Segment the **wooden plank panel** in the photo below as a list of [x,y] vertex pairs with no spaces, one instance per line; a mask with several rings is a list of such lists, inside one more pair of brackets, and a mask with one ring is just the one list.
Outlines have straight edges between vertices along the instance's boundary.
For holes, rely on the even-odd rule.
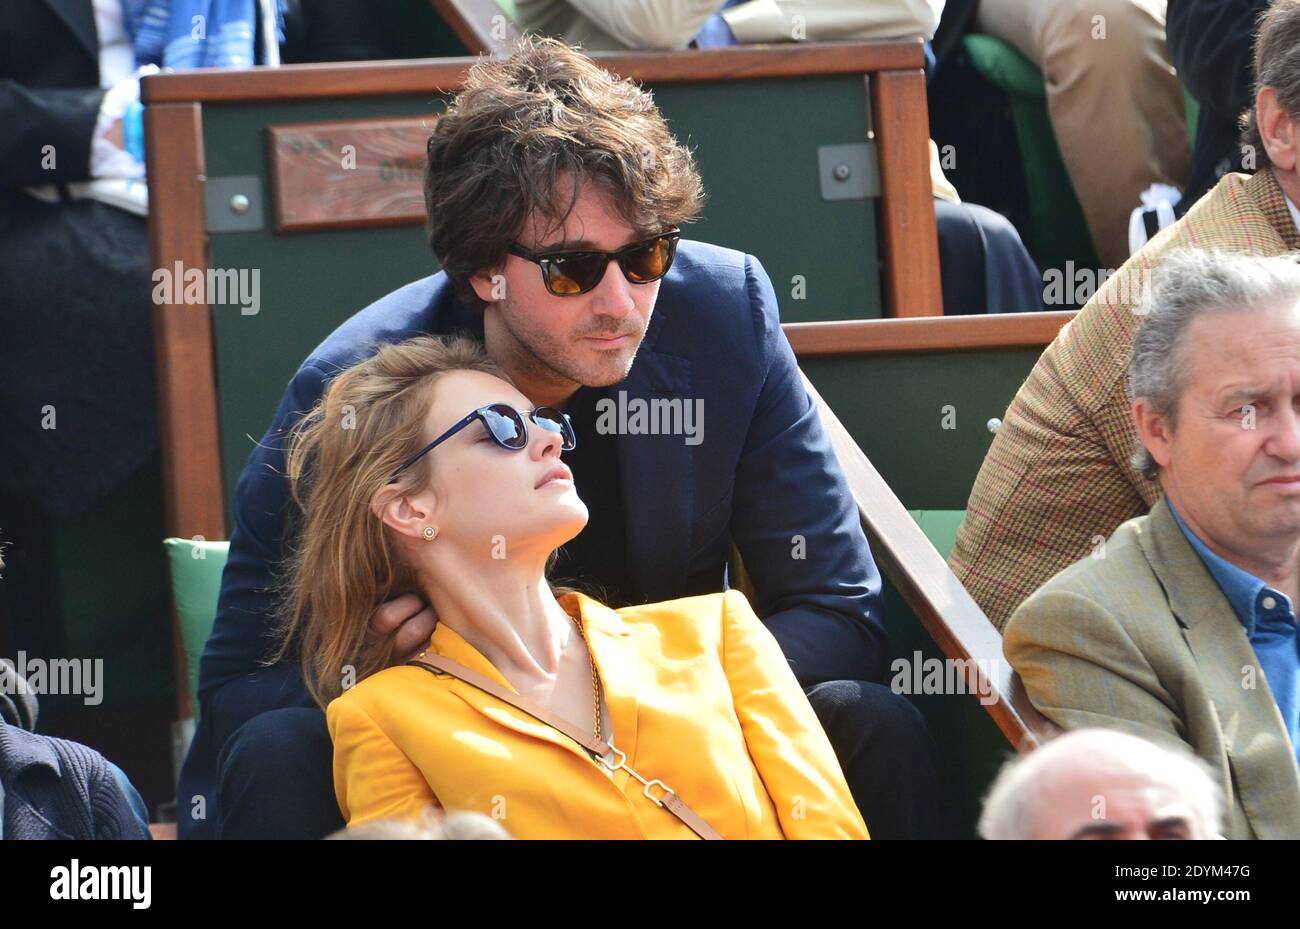
[[422,223],[426,217],[423,183],[427,144],[437,113],[403,118],[336,121],[266,127],[274,219],[277,233],[381,225]]
[[[210,540],[226,538],[219,468],[216,389],[212,355],[211,310],[207,304],[185,304],[178,285],[168,295],[172,302],[154,303],[153,312],[165,490],[165,528],[168,534],[188,538],[199,534]],[[148,175],[151,203],[166,207],[150,209],[148,221],[151,254],[155,267],[172,276],[177,262],[186,270],[207,268],[202,185],[204,168],[200,109],[197,104],[174,104],[146,108]]]
[[[211,69],[180,71],[143,78],[142,99],[148,105],[172,102],[204,102],[357,97],[364,96],[454,92],[461,87],[465,72],[477,60],[469,57],[419,60],[289,65],[279,68],[255,68],[230,71]],[[615,74],[628,75],[643,83],[695,82],[773,77],[796,77],[813,74],[864,74],[885,70],[922,68],[924,59],[920,39],[890,41],[737,46],[717,49],[656,52],[599,52],[590,56]],[[921,116],[924,120],[924,78],[921,82]]]
[[[185,304],[180,281],[174,281],[165,301],[152,307],[164,498],[164,532],[168,536],[226,539],[221,478],[210,306],[205,303]],[[177,265],[185,269],[207,268],[202,187],[204,167],[200,106],[190,103],[146,107],[145,113],[147,172],[151,204],[147,222],[153,266],[175,276]],[[187,684],[187,661],[174,614],[172,628],[179,720],[194,716]]]
[[982,349],[1040,345],[1046,346],[1075,315],[1075,310],[979,316],[929,317],[782,324],[795,353],[799,357]]

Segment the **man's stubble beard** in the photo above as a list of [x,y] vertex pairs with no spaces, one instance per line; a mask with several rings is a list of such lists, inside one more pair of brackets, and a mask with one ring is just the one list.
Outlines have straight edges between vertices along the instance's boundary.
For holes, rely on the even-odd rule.
[[557,340],[520,322],[524,317],[516,312],[513,298],[507,297],[501,301],[497,310],[502,327],[510,337],[512,354],[517,367],[531,379],[560,386],[576,385],[591,387],[604,387],[621,382],[628,374],[644,337],[644,332],[640,333],[637,344],[625,365],[604,365],[584,366],[571,357],[572,345]]

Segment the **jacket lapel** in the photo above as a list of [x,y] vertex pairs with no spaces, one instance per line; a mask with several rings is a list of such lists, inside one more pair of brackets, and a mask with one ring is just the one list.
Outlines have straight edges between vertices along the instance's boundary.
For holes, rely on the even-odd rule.
[[[1153,509],[1140,542],[1153,570],[1165,590],[1171,611],[1184,629],[1184,634],[1214,704],[1240,801],[1256,835],[1263,839],[1293,836],[1300,804],[1300,768],[1287,730],[1247,634],[1224,595],[1175,522],[1164,496]],[[1243,686],[1245,668],[1253,668],[1254,688]]]
[[98,64],[98,39],[92,3],[82,0],[46,0],[56,15],[62,20],[93,60]]
[[1280,235],[1289,250],[1300,250],[1300,233],[1297,229],[1286,202],[1286,198],[1277,181],[1271,168],[1266,168],[1259,171],[1246,182],[1246,190],[1270,224]]
[[[639,603],[679,597],[686,572],[686,559],[692,535],[692,510],[695,499],[691,449],[681,435],[632,434],[631,429],[622,429],[621,415],[618,439],[619,471],[627,537],[627,561]],[[618,409],[628,405],[628,427],[637,425],[631,416],[638,406],[646,410],[644,423],[650,425],[650,401],[679,399],[683,405],[691,400],[691,361],[654,349],[669,309],[662,298],[628,377],[609,392]]]

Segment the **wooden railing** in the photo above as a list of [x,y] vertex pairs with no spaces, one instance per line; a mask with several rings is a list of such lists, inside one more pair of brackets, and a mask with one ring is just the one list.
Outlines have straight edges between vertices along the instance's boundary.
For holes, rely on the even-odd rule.
[[981,703],[1016,750],[1027,751],[1052,734],[1054,726],[1031,705],[1020,681],[1004,657],[1000,635],[850,435],[805,376],[805,384],[818,409],[859,510],[863,526],[878,565],[946,657],[963,661],[968,692],[980,694]]

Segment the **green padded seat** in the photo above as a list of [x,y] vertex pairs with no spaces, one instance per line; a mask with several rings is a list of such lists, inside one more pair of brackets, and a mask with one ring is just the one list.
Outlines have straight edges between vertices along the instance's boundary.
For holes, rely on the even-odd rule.
[[1009,43],[985,34],[970,33],[963,37],[963,46],[972,64],[980,74],[1009,95],[1032,100],[1047,101],[1042,71]]
[[187,665],[187,681],[196,720],[198,716],[198,687],[200,658],[214,623],[223,571],[228,557],[229,541],[196,541],[174,537],[164,539],[171,575],[174,605]]
[[910,514],[942,557],[947,558],[955,544],[956,535],[965,515],[965,510],[910,510]]

